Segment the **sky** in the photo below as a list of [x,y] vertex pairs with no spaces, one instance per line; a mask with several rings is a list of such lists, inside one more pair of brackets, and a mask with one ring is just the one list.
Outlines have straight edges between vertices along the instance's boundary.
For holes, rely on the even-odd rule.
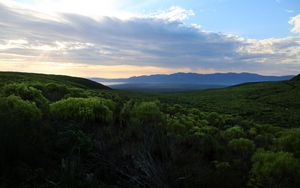
[[213,73],[218,72],[248,72],[269,75],[295,75],[300,73],[300,0],[150,0],[146,1],[129,0],[0,0],[0,71],[14,71],[59,74],[87,77],[122,78],[133,76],[156,74],[167,74],[179,72]]

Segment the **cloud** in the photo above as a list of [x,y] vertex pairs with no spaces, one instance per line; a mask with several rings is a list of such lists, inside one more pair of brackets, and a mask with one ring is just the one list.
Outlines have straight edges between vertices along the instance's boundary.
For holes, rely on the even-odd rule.
[[153,74],[167,74],[181,72],[188,72],[211,73],[216,72],[216,70],[210,69],[203,69],[197,68],[199,69],[183,68],[168,68],[152,66],[145,66],[123,65],[97,65],[66,63],[61,63],[59,64],[51,62],[33,62],[25,64],[18,62],[12,63],[8,65],[0,61],[0,70],[14,71],[27,72],[32,72],[33,69],[36,72],[48,74],[60,74],[77,76],[86,77],[93,77],[95,76],[107,78],[116,78],[116,74],[118,78],[126,78],[134,76]]
[[153,17],[159,19],[166,20],[171,22],[178,21],[183,21],[187,19],[191,16],[193,16],[196,14],[191,10],[184,9],[182,8],[177,6],[173,6],[168,9],[169,10],[164,11],[160,11],[155,13],[150,17]]
[[13,0],[4,0],[2,3],[8,6],[21,9],[25,9],[33,11],[42,12],[45,16],[45,14],[53,16],[57,13],[64,13],[77,14],[91,17],[96,18],[103,16],[107,16],[123,18],[128,18],[133,16],[137,14],[124,10],[124,6],[132,6],[129,0],[121,0],[123,1],[115,0],[111,0],[107,1],[101,0],[46,0],[29,0],[25,1]]
[[300,35],[300,14],[296,16],[291,18],[289,22],[289,24],[293,25],[293,27],[291,31],[295,33],[299,33]]
[[[272,74],[296,74],[300,69],[299,61],[300,53],[300,37],[293,37],[278,39],[269,39],[263,40],[247,39],[234,35],[223,34],[203,31],[199,25],[187,25],[182,22],[194,13],[190,10],[186,10],[179,7],[172,7],[168,10],[154,13],[150,15],[138,16],[125,19],[121,19],[114,17],[103,17],[97,19],[87,16],[69,13],[62,13],[51,16],[32,10],[6,6],[0,3],[0,59],[2,70],[7,69],[40,71],[55,71],[52,73],[60,73],[65,70],[69,75],[71,69],[75,75],[86,75],[78,72],[89,72],[91,76],[115,75],[117,77],[122,74],[116,70],[122,66],[131,67],[136,74],[144,73],[147,68],[158,72],[189,71],[209,72],[213,71],[220,72],[232,71],[241,72],[245,71]],[[99,70],[104,67],[107,74]],[[291,21],[292,24],[297,25],[296,21]],[[124,72],[130,69],[124,68]],[[58,70],[59,66],[64,68]],[[131,73],[126,75],[135,75]]]

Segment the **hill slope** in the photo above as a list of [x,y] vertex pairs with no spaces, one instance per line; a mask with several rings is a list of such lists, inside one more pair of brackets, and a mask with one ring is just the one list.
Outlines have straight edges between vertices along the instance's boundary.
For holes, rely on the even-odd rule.
[[193,106],[205,111],[213,111],[221,113],[236,114],[263,123],[270,123],[287,127],[300,127],[300,76],[298,76],[293,79],[288,81],[274,82],[251,83],[239,85],[221,89],[215,89],[196,92],[165,94],[160,94],[156,95],[161,101],[168,102],[173,102],[189,106]]
[[296,80],[300,81],[300,75],[296,76],[291,80],[298,81]]
[[[245,84],[228,88],[199,92],[154,95],[134,93],[129,97],[129,91],[81,89],[73,87],[72,84],[88,87],[86,80],[78,78],[31,74],[7,73],[0,75],[2,83],[25,82],[20,84],[10,84],[0,89],[0,173],[1,187],[99,187],[130,188],[153,187],[213,187],[228,188],[259,187],[298,188],[300,184],[300,150],[299,146],[300,128],[285,128],[299,125],[299,90],[299,76],[290,81],[252,84]],[[225,114],[213,112],[222,110]],[[272,123],[267,125],[257,122]],[[154,99],[160,98],[162,103]],[[127,96],[117,95],[127,93]],[[238,114],[242,117],[228,114]],[[63,84],[70,84],[69,88]]]
[[52,75],[40,74],[30,73],[10,72],[0,72],[0,86],[8,83],[17,82],[25,82],[30,83],[35,82],[48,83],[52,82],[53,83],[63,84],[67,86],[72,86],[81,88],[86,89],[110,89],[110,88],[99,83],[92,81],[91,80],[77,77],[66,76],[60,75]]

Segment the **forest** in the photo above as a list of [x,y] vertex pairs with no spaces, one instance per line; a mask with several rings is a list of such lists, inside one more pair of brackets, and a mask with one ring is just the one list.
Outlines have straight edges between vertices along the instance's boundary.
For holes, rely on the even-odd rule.
[[191,92],[167,93],[147,93],[113,90],[105,86],[87,79],[63,76],[6,72],[0,72],[0,187],[7,188],[57,188],[175,188],[197,188],[201,187],[240,188],[300,188],[300,75],[288,81],[243,84],[226,88]]

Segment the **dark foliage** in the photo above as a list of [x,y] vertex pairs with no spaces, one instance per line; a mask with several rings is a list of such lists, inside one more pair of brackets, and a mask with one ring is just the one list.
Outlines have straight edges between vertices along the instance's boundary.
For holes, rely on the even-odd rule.
[[[79,86],[76,78],[76,84],[70,84],[74,79],[52,76],[49,82],[49,76],[37,75],[16,74],[16,78],[7,73],[1,75],[0,118],[0,187],[8,188],[23,187],[108,188],[119,188],[163,187],[186,188],[195,187],[246,188],[285,187],[300,188],[300,133],[298,125],[299,100],[292,97],[299,92],[297,81],[238,86],[226,89],[192,93],[152,95],[111,91]],[[284,107],[290,110],[282,111]]]

